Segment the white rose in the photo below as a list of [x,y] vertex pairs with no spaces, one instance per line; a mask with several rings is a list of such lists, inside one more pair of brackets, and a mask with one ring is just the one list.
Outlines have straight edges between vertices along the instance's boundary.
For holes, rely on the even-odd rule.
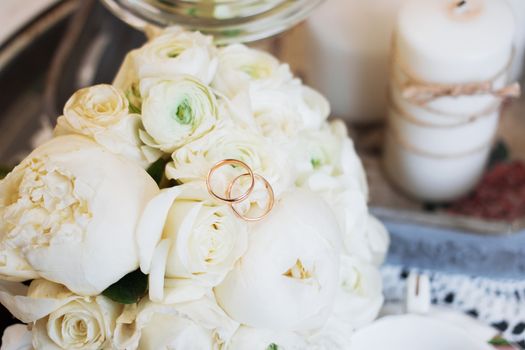
[[121,91],[108,84],[102,84],[81,89],[72,95],[64,107],[64,115],[58,118],[55,130],[55,135],[79,134],[87,136],[114,153],[122,155],[133,160],[146,167],[153,161],[157,159],[160,155],[148,160],[145,156],[150,154],[153,150],[146,150],[139,137],[139,129],[141,125],[140,115],[129,113],[129,102]]
[[382,292],[382,278],[378,268],[357,258],[351,257],[343,254],[341,257],[340,282],[340,287],[335,298],[334,313],[335,317],[357,328],[367,325],[376,318],[382,306],[384,298]]
[[319,196],[307,191],[296,190],[285,194],[269,216],[263,221],[254,225],[249,234],[249,247],[246,253],[221,284],[214,289],[219,304],[234,320],[252,327],[283,331],[293,331],[314,329],[322,326],[332,312],[333,301],[337,290],[339,267],[340,232],[334,214]]
[[8,327],[5,329],[1,340],[2,346],[1,344],[0,350],[33,350],[32,341],[32,332],[29,330],[27,325],[20,324],[16,324]]
[[52,312],[47,318],[36,321],[33,330],[33,343],[36,349],[86,349],[84,350],[112,349],[112,335],[116,324],[116,320],[122,310],[122,306],[103,296],[89,297],[78,298],[66,304],[60,308]]
[[138,267],[138,254],[135,239],[135,230],[140,215],[147,202],[158,192],[158,187],[149,175],[137,165],[109,152],[83,136],[71,135],[56,138],[36,149],[0,183],[0,275],[3,280],[22,281],[41,277],[64,285],[79,295],[96,295],[125,275]]
[[302,350],[306,349],[306,340],[295,332],[282,332],[245,326],[241,326],[234,335],[225,347],[225,350],[244,350],[248,349],[253,350]]
[[125,349],[157,350],[162,349],[181,349],[206,350],[219,349],[223,343],[229,340],[239,325],[228,317],[212,298],[205,297],[197,301],[175,304],[156,304],[147,299],[143,299],[135,310],[129,310],[132,315],[124,315],[117,321],[118,325],[115,334],[115,343],[118,348]]
[[288,65],[282,64],[273,56],[265,52],[239,44],[233,44],[219,50],[219,61],[217,73],[212,83],[212,86],[226,96],[232,98],[242,91],[250,88],[250,86],[257,87],[277,87],[292,80],[293,76]]
[[132,82],[146,78],[173,77],[180,75],[192,75],[206,84],[211,82],[215,74],[218,62],[216,51],[211,36],[205,36],[198,32],[185,31],[179,27],[166,28],[160,35],[155,37],[140,48],[128,53],[129,60],[124,64],[115,79],[116,86],[130,86]]
[[[259,134],[233,127],[227,128],[222,128],[195,142],[189,144],[179,149],[172,154],[173,161],[166,165],[166,174],[168,178],[185,182],[205,179],[208,172],[217,162],[226,159],[235,159],[245,162],[256,173],[264,177],[271,185],[277,198],[291,186],[292,175],[287,160],[288,153],[286,149],[280,149],[279,144],[273,143]],[[217,193],[226,187],[229,182],[236,176],[246,172],[246,169],[240,168],[225,167],[216,172],[213,179],[216,183]],[[268,196],[266,190],[261,182],[257,180],[257,185],[251,196],[239,206],[240,211],[252,204],[256,204],[261,208],[265,208]],[[250,181],[247,176],[238,181],[240,189]]]
[[170,153],[192,141],[200,138],[206,135],[215,128],[218,121],[218,111],[217,102],[213,93],[209,88],[190,76],[181,76],[170,80],[160,79],[146,79],[141,82],[141,89],[143,97],[142,112],[142,120],[145,132],[141,132],[141,139],[150,146],[158,148],[165,152]]
[[201,182],[194,182],[164,190],[148,204],[141,219],[137,233],[141,270],[149,275],[149,292],[151,300],[171,303],[199,298],[213,287],[221,282],[247,248],[247,224],[236,217],[229,206],[212,200],[206,189],[206,185]]
[[103,296],[91,297],[84,297],[73,294],[63,286],[44,280],[34,280],[29,288],[22,285],[16,286],[17,283],[1,282],[0,289],[0,301],[16,317],[26,322],[34,323],[32,331],[33,344],[36,349],[107,349],[112,349],[112,337],[117,318],[122,311],[122,305],[116,303]]

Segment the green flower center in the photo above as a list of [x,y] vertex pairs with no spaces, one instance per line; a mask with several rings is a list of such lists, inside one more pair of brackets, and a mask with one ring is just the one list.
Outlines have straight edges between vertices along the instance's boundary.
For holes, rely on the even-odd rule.
[[179,56],[184,50],[185,49],[178,47],[176,47],[167,52],[167,57],[171,58],[175,58]]
[[193,112],[191,107],[187,100],[185,100],[180,104],[178,105],[174,118],[178,123],[183,125],[187,125],[191,123],[193,119]]
[[313,158],[311,159],[311,163],[314,169],[317,169],[321,167],[322,163],[321,159]]

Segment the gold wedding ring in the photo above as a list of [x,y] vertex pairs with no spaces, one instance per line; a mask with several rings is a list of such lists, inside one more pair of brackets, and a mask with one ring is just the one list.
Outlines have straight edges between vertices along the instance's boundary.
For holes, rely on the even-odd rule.
[[[230,206],[236,215],[240,218],[246,221],[259,221],[265,218],[271,211],[274,205],[275,199],[273,189],[271,185],[265,178],[258,174],[254,174],[255,178],[263,182],[265,186],[268,193],[268,199],[266,207],[264,212],[260,215],[256,217],[248,217],[244,215],[237,210],[234,205],[236,203],[230,203]],[[247,176],[253,176],[249,173],[245,173],[238,176],[233,180],[231,182],[228,187],[227,192],[227,196],[231,198],[231,194],[234,184],[240,179]]]
[[[209,171],[206,178],[206,184],[209,194],[218,200],[226,203],[231,204],[238,203],[244,201],[253,191],[255,184],[255,176],[251,168],[245,163],[239,160],[233,159],[224,159],[224,160],[217,162]],[[231,198],[231,192],[232,182],[229,187],[231,190],[226,192],[226,197],[218,196],[213,190],[211,183],[211,179],[213,175],[217,170],[226,165],[237,165],[242,167],[248,172],[238,177],[233,181],[235,181],[239,178],[245,176],[250,176],[251,182],[249,187],[246,192],[235,198]]]
[[[275,202],[275,197],[273,189],[271,185],[263,176],[254,173],[252,169],[245,163],[239,160],[233,159],[224,159],[224,160],[217,162],[209,171],[206,178],[206,184],[209,194],[216,199],[229,205],[235,214],[235,215],[244,220],[252,222],[261,220],[267,216],[271,211]],[[263,183],[268,193],[268,200],[264,212],[260,215],[256,217],[249,217],[240,212],[234,205],[247,199],[253,192],[255,185],[256,179]],[[212,187],[211,180],[212,176],[217,170],[226,165],[238,165],[246,170],[244,174],[239,175],[230,182],[225,192],[225,197],[223,197],[214,192]],[[250,177],[250,185],[246,192],[237,197],[232,198],[232,194],[233,188],[238,181],[244,177]]]

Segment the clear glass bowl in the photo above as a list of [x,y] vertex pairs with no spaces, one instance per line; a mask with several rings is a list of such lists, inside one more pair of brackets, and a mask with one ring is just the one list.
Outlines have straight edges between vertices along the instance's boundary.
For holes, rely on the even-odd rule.
[[204,33],[213,35],[218,44],[223,44],[235,42],[248,42],[266,38],[283,31],[291,27],[306,18],[315,7],[324,0],[167,0],[101,0],[115,15],[135,28],[142,29],[148,24],[163,27],[171,25],[180,25],[192,30],[198,30]]

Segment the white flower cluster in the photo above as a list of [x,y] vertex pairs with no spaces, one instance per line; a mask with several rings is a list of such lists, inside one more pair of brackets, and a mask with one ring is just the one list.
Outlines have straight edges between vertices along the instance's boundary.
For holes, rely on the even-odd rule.
[[[0,302],[17,318],[28,325],[7,329],[1,349],[217,349],[232,350],[349,349],[352,331],[375,319],[383,301],[379,268],[388,247],[388,235],[383,226],[367,212],[368,189],[364,171],[342,121],[328,122],[329,106],[325,98],[296,79],[288,67],[269,54],[240,45],[216,48],[209,37],[169,27],[142,47],[129,53],[112,85],[98,85],[79,90],[69,100],[58,120],[54,138],[34,151],[0,183]],[[212,166],[225,158],[242,161],[272,185],[276,204],[266,219],[252,223],[238,218],[228,204],[218,201],[208,193],[205,179]],[[264,209],[268,198],[265,188],[258,183],[239,209],[248,212]],[[216,177],[217,188],[245,170],[227,166]]]

